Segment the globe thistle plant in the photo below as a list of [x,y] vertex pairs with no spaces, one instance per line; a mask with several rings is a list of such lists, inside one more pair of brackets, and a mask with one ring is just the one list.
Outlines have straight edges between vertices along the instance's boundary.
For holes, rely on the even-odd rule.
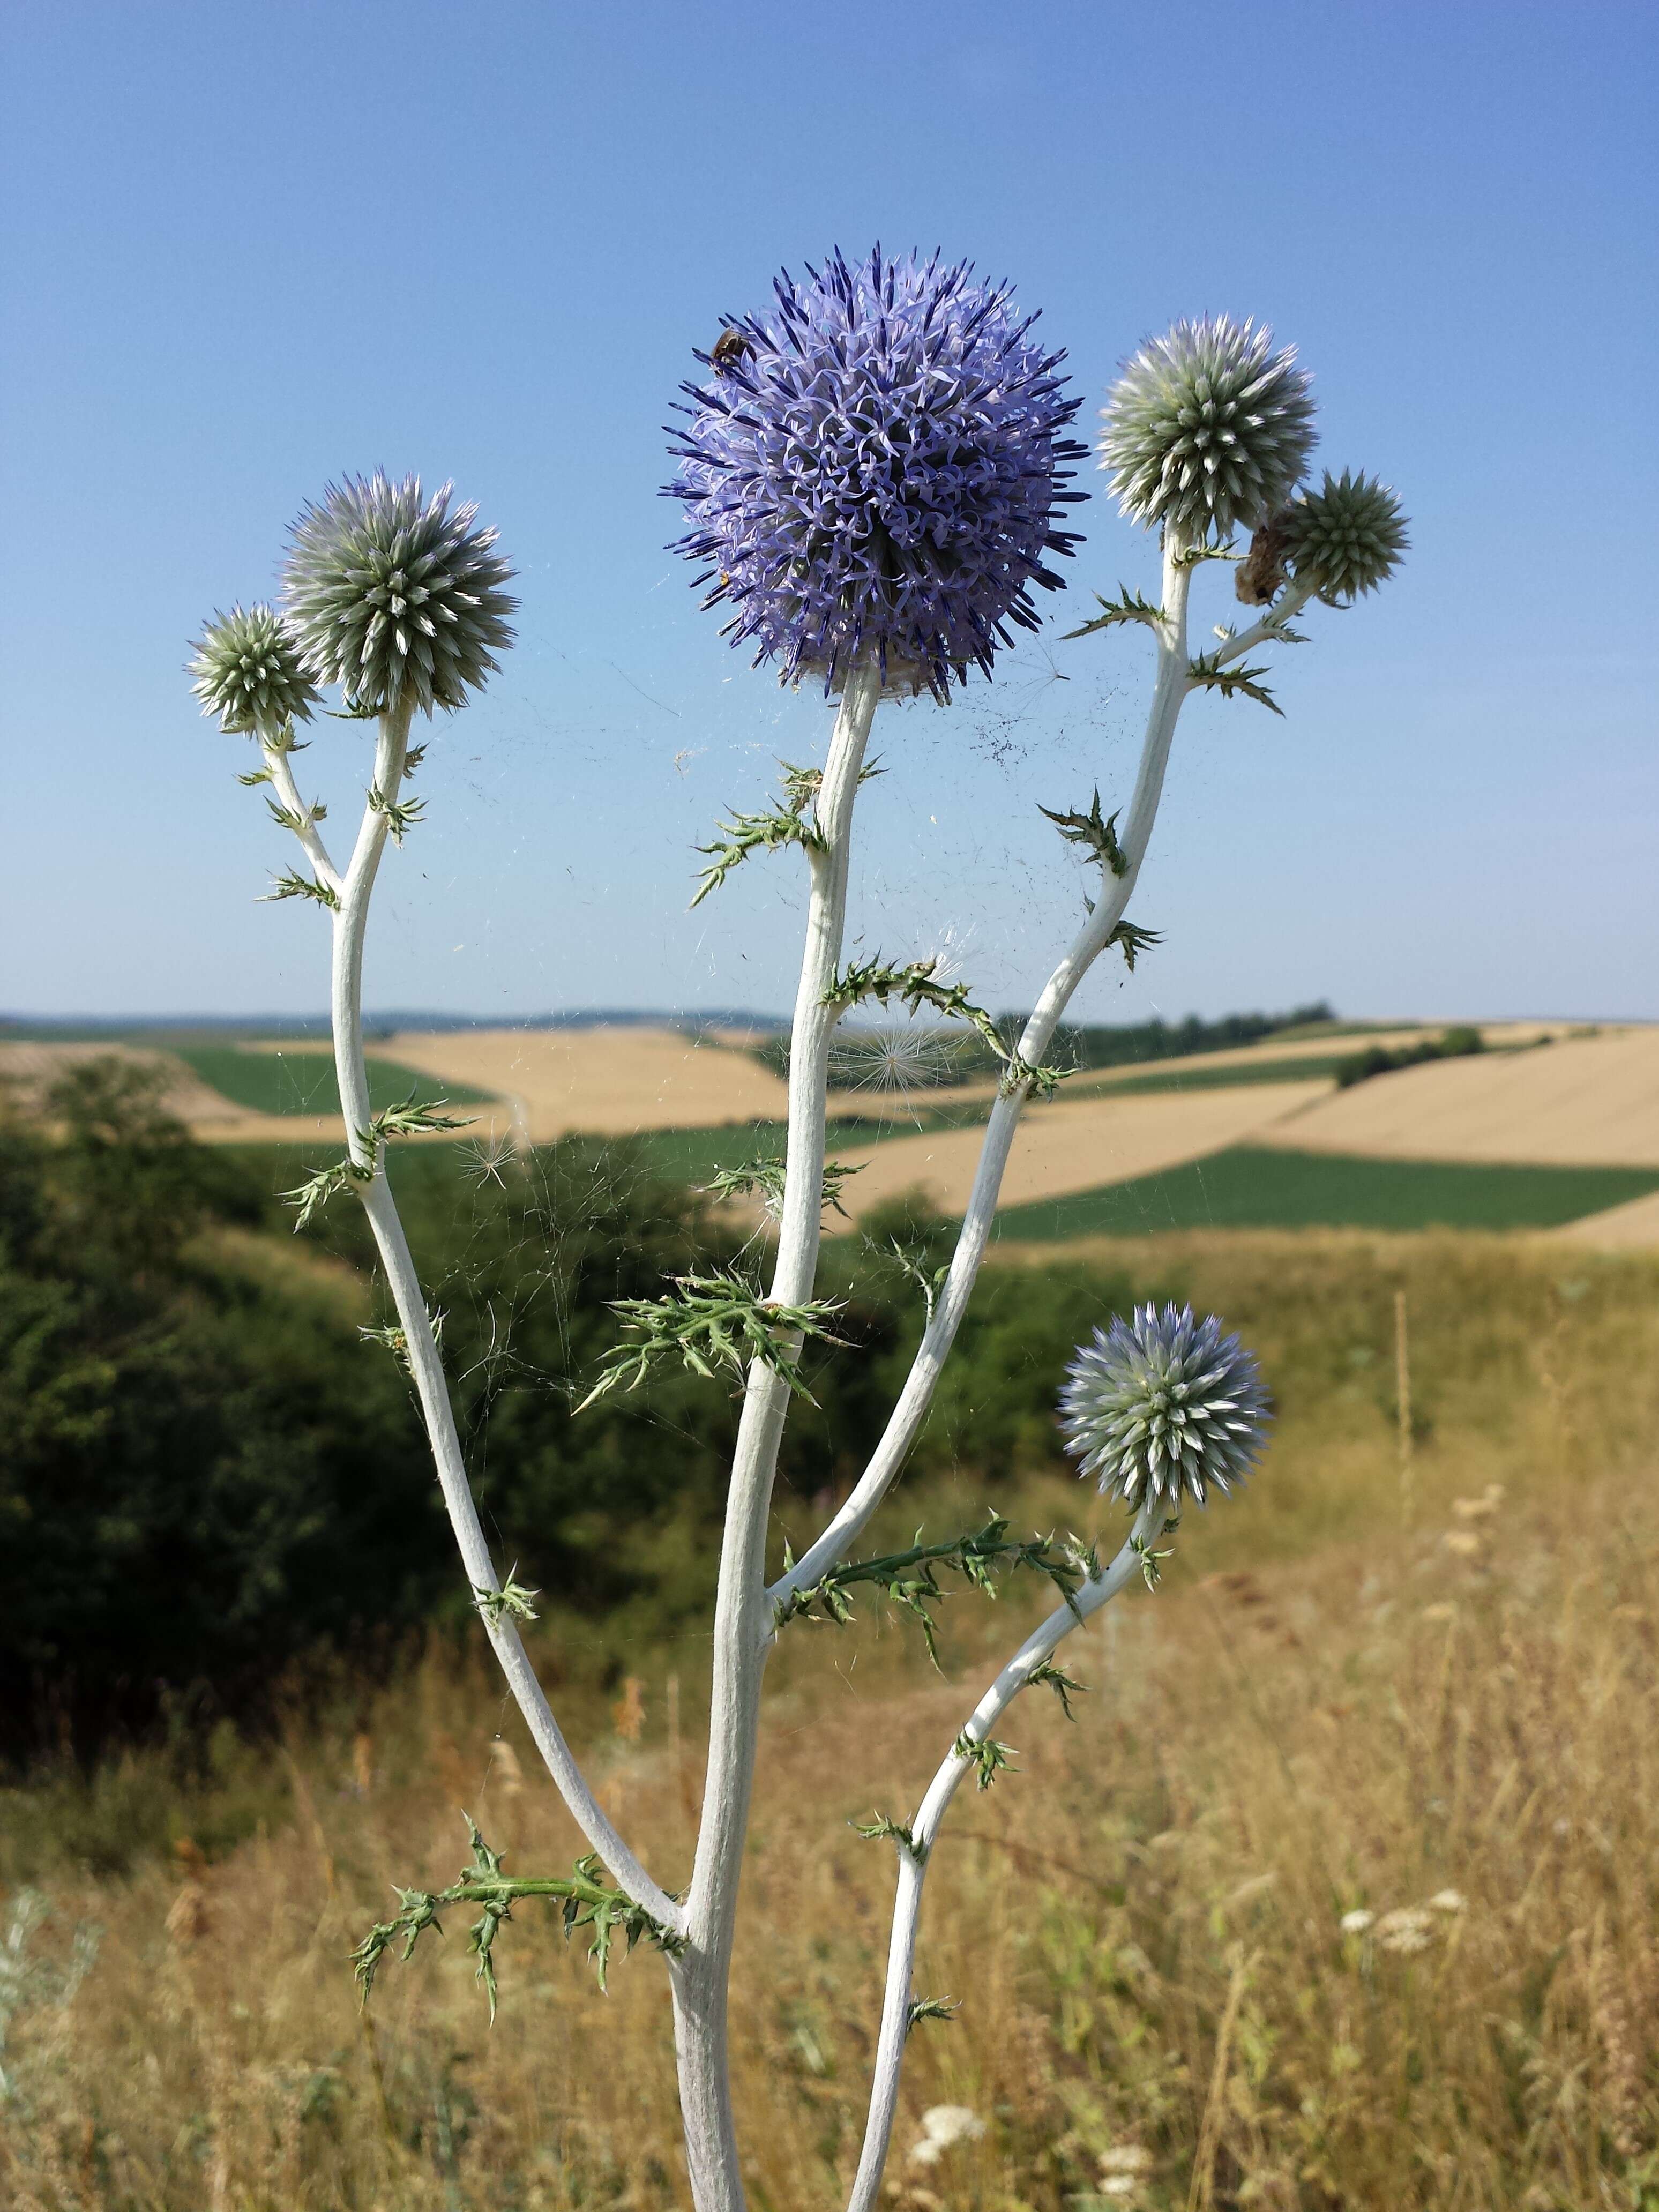
[[[1124,629],[1151,638],[1157,665],[1133,781],[1103,761],[1041,811],[1089,874],[1082,915],[1016,1024],[994,1018],[949,959],[860,946],[852,899],[854,829],[872,722],[884,694],[948,691],[1036,618],[1034,599],[1078,541],[1060,525],[1077,459],[1060,352],[1038,345],[1005,287],[977,283],[968,267],[874,254],[778,282],[775,307],[726,326],[677,434],[688,553],[755,656],[840,696],[832,729],[811,765],[783,764],[781,795],[763,811],[736,811],[702,853],[700,901],[761,853],[804,872],[806,918],[787,1057],[788,1122],[783,1150],[713,1177],[710,1199],[759,1198],[769,1223],[744,1268],[667,1278],[659,1296],[629,1297],[587,1403],[668,1372],[739,1390],[709,1650],[708,1763],[690,1884],[671,1892],[642,1863],[570,1750],[524,1638],[535,1592],[498,1569],[478,1510],[437,1329],[385,1170],[390,1145],[457,1127],[439,1103],[374,1107],[361,1000],[368,913],[380,866],[421,818],[410,717],[463,704],[509,641],[508,569],[471,508],[382,476],[343,481],[301,515],[285,569],[286,608],[216,617],[191,667],[208,709],[262,740],[255,785],[308,866],[278,878],[272,896],[325,908],[332,942],[331,1012],[346,1154],[289,1194],[301,1220],[349,1196],[365,1209],[396,1314],[368,1334],[398,1358],[416,1395],[471,1598],[533,1742],[590,1850],[569,1875],[509,1873],[475,1827],[471,1863],[443,1893],[401,1890],[402,1912],[371,1931],[355,1955],[365,1990],[392,1942],[405,1959],[444,1905],[479,1906],[473,1945],[493,2007],[492,1947],[516,1899],[562,1899],[565,1929],[589,1928],[601,1974],[616,1936],[645,1939],[669,1960],[690,2195],[696,2212],[744,2212],[743,2159],[732,2104],[727,2002],[769,1649],[799,1619],[851,1620],[854,1597],[884,1596],[925,1628],[951,1575],[981,1593],[1017,1571],[1045,1578],[1057,1600],[959,1720],[919,1802],[860,1831],[896,1848],[893,1923],[866,2130],[847,2212],[879,2212],[906,2046],[919,2021],[948,2017],[950,2001],[916,1993],[922,1889],[954,1795],[1011,1769],[1000,1719],[1025,1692],[1047,1685],[1066,1715],[1079,1685],[1056,1662],[1062,1643],[1127,1590],[1158,1586],[1158,1542],[1181,1505],[1237,1487],[1258,1460],[1269,1411],[1255,1360],[1216,1318],[1147,1304],[1077,1350],[1060,1391],[1065,1443],[1103,1494],[1133,1509],[1121,1545],[1012,1537],[1006,1521],[888,1553],[860,1552],[921,1435],[987,1254],[1024,1109],[1061,1084],[1067,1008],[1102,956],[1150,957],[1162,933],[1131,918],[1184,702],[1201,692],[1274,704],[1252,655],[1307,642],[1291,620],[1313,599],[1348,602],[1386,577],[1405,548],[1404,520],[1386,487],[1350,474],[1297,496],[1313,435],[1307,376],[1252,323],[1183,322],[1129,363],[1108,406],[1104,456],[1127,512],[1163,532],[1155,592],[1121,585],[1074,635]],[[836,1079],[895,1095],[983,1067],[982,1045],[998,1064],[951,1254],[896,1252],[922,1307],[918,1343],[878,1443],[806,1547],[764,1581],[781,1443],[812,1363],[852,1350],[821,1277],[826,1209],[869,1219],[854,1162],[830,1155],[827,1094]],[[326,810],[297,789],[292,731],[326,682],[380,723],[360,824],[337,865],[319,830]],[[1193,650],[1193,603],[1230,532],[1246,527],[1236,591],[1255,616]],[[480,1180],[500,1182],[495,1139],[474,1148]]]
[[1248,320],[1242,325],[1224,317],[1177,322],[1168,333],[1146,343],[1129,362],[1109,395],[1100,444],[1102,460],[1125,514],[1144,525],[1168,527],[1194,547],[1256,526],[1287,500],[1306,468],[1316,435],[1310,377],[1289,348],[1273,353],[1270,331]]
[[1031,589],[1060,586],[1050,557],[1071,554],[1079,540],[1059,525],[1061,509],[1085,495],[1065,489],[1086,448],[1064,434],[1081,403],[1066,394],[1061,354],[1030,336],[1035,316],[1017,313],[1007,286],[976,283],[969,264],[883,257],[879,248],[854,266],[838,252],[799,283],[786,273],[775,284],[775,310],[731,321],[709,356],[708,381],[686,385],[688,424],[676,434],[679,471],[666,495],[684,502],[690,530],[674,546],[700,565],[708,599],[734,610],[724,633],[778,663],[782,681],[820,675],[832,694],[860,660],[873,661],[890,692],[930,690],[940,701],[973,665],[987,672],[1012,629],[1038,627]]
[[196,645],[188,672],[204,714],[216,714],[225,732],[276,734],[295,722],[309,720],[319,695],[306,670],[299,641],[287,622],[270,606],[258,603],[246,611],[237,603],[228,614],[216,612]]
[[1244,1480],[1260,1452],[1269,1411],[1255,1359],[1213,1315],[1198,1322],[1190,1306],[1158,1310],[1149,1302],[1127,1322],[1119,1316],[1076,1352],[1060,1401],[1065,1443],[1103,1495],[1115,1495],[1138,1509],[1156,1499],[1175,1512],[1188,1496],[1202,1507],[1211,1487],[1226,1493]]
[[1320,489],[1301,491],[1280,518],[1285,558],[1291,573],[1328,604],[1342,605],[1375,589],[1392,574],[1409,544],[1405,513],[1392,489],[1376,478],[1345,469],[1339,478],[1327,472]]
[[495,656],[514,640],[507,621],[517,603],[502,589],[514,572],[495,551],[496,532],[476,527],[476,506],[450,507],[452,486],[447,483],[427,499],[416,475],[395,483],[379,473],[327,488],[320,504],[307,504],[294,528],[283,578],[283,597],[313,677],[342,686],[353,711],[375,714],[400,708],[456,709],[500,665]]

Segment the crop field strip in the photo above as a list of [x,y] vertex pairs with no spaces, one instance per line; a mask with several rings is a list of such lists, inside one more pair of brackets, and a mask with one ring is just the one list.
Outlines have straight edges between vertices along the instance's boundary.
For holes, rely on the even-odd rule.
[[1131,1236],[1207,1228],[1348,1227],[1407,1231],[1441,1227],[1497,1231],[1554,1228],[1659,1190],[1659,1171],[1638,1168],[1549,1166],[1389,1158],[1240,1145],[1152,1175],[1002,1210],[996,1224],[1000,1239],[1051,1243],[1100,1235]]
[[[235,1107],[267,1115],[313,1117],[340,1115],[341,1108],[332,1059],[327,1052],[311,1048],[245,1050],[234,1046],[174,1044],[167,1048],[207,1085]],[[371,1105],[377,1110],[409,1100],[425,1106],[443,1099],[458,1107],[491,1103],[491,1094],[459,1083],[444,1084],[395,1060],[371,1055],[367,1060]]]

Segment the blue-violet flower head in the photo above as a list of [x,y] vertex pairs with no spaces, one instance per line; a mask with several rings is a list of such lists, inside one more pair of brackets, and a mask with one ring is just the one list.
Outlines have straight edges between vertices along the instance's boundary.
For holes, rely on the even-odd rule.
[[1223,317],[1178,322],[1164,336],[1147,343],[1127,365],[1109,397],[1099,450],[1123,512],[1144,526],[1164,525],[1194,546],[1259,525],[1285,502],[1304,472],[1316,435],[1310,376],[1297,366],[1293,348],[1273,353],[1268,330]]
[[246,611],[237,603],[228,615],[216,611],[195,644],[188,671],[204,713],[217,715],[224,732],[276,737],[292,722],[309,720],[319,695],[305,668],[300,643],[290,625],[270,606],[258,604]]
[[1211,1486],[1225,1493],[1245,1479],[1260,1455],[1270,1407],[1255,1359],[1213,1315],[1198,1322],[1191,1308],[1147,1304],[1094,1334],[1093,1343],[1079,1347],[1068,1370],[1060,1404],[1065,1446],[1080,1461],[1079,1474],[1095,1477],[1102,1494],[1117,1496],[1138,1509],[1158,1500],[1176,1512],[1188,1495],[1202,1507]]
[[887,692],[930,691],[941,701],[973,665],[989,672],[996,649],[1038,623],[1030,588],[1060,586],[1048,556],[1072,553],[1079,538],[1059,526],[1061,509],[1087,495],[1066,489],[1087,448],[1064,434],[1081,403],[1066,393],[1061,351],[1048,351],[1030,334],[1036,317],[1016,313],[1008,287],[975,282],[969,264],[884,257],[879,248],[855,266],[836,252],[799,283],[786,273],[775,283],[775,308],[728,322],[707,362],[708,381],[686,385],[688,423],[674,433],[679,473],[665,494],[684,502],[690,530],[674,547],[704,567],[696,582],[714,585],[704,603],[733,609],[723,633],[778,663],[783,682],[816,675],[835,693],[854,665],[878,665]]
[[1376,479],[1345,470],[1339,478],[1326,473],[1322,489],[1300,492],[1282,517],[1285,558],[1298,581],[1312,584],[1321,599],[1334,604],[1343,604],[1376,588],[1391,574],[1409,545],[1405,514],[1394,491]]
[[380,714],[405,704],[430,714],[435,707],[459,708],[500,665],[494,655],[514,641],[507,619],[517,604],[502,588],[514,572],[495,550],[496,532],[476,527],[476,506],[451,507],[452,485],[446,483],[427,500],[416,475],[395,483],[379,471],[369,480],[350,478],[326,489],[320,504],[307,504],[295,525],[284,570],[283,595],[313,677],[342,686],[354,710]]

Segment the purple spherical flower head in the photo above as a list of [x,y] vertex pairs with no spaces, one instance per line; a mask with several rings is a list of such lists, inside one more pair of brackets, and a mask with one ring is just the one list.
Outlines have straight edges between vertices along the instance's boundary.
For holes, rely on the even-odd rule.
[[1039,624],[1030,587],[1058,588],[1048,556],[1071,554],[1079,538],[1057,526],[1060,509],[1086,496],[1064,489],[1087,448],[1062,434],[1081,403],[1065,394],[1060,361],[1029,336],[1035,318],[1013,312],[1009,288],[974,282],[970,264],[884,258],[879,248],[854,268],[837,252],[799,283],[786,273],[775,282],[776,310],[728,322],[708,362],[708,381],[687,385],[689,425],[674,433],[680,473],[665,494],[684,502],[690,530],[674,547],[705,567],[696,583],[714,583],[705,603],[734,609],[723,633],[779,662],[782,681],[822,674],[827,693],[839,690],[854,665],[874,660],[889,691],[946,693],[975,665],[989,673],[996,647]]
[[1245,1479],[1259,1455],[1270,1410],[1255,1358],[1212,1316],[1199,1322],[1190,1308],[1147,1304],[1126,1322],[1120,1316],[1076,1352],[1060,1402],[1065,1443],[1104,1494],[1115,1494],[1137,1509],[1159,1499],[1174,1513],[1188,1495],[1202,1507],[1212,1486],[1224,1494]]

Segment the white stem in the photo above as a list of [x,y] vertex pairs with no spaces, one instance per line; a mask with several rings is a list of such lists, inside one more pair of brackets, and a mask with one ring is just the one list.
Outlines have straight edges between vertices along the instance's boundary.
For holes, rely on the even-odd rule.
[[273,789],[284,809],[298,819],[294,831],[319,882],[338,896],[343,884],[315,826],[312,809],[301,797],[293,772],[290,748],[273,741],[272,735],[261,732],[264,759]]
[[[384,806],[368,805],[340,893],[334,932],[332,1010],[337,1074],[352,1159],[371,1176],[357,1185],[393,1296],[445,1504],[469,1583],[475,1592],[495,1592],[501,1587],[471,1496],[447,1387],[428,1310],[398,1213],[370,1133],[371,1113],[362,1031],[362,966],[370,898],[390,824]],[[677,1931],[683,1924],[682,1909],[647,1875],[598,1803],[556,1722],[511,1615],[501,1609],[480,1607],[489,1640],[538,1750],[577,1824],[622,1889],[662,1925]],[[378,739],[373,784],[386,805],[395,803],[404,769],[411,709],[404,706],[382,716]]]
[[[933,1778],[910,1831],[914,1849],[899,1844],[900,1863],[881,2024],[873,2073],[870,2110],[860,2160],[848,2204],[848,2212],[869,2212],[875,2204],[890,2140],[913,1996],[913,1977],[921,1897],[929,1856],[951,1798],[975,1762],[954,1746]],[[1143,1506],[1123,1547],[1109,1565],[1081,1584],[1071,1606],[1061,1605],[1028,1638],[976,1705],[962,1734],[971,1743],[985,1742],[1005,1710],[1068,1635],[1119,1593],[1143,1568],[1145,1553],[1164,1525],[1166,1508],[1160,1503]]]
[[1315,586],[1310,583],[1292,583],[1266,614],[1249,629],[1221,644],[1215,658],[1220,665],[1243,656],[1260,644],[1274,642],[1285,623],[1313,596]]
[[[777,1601],[816,1582],[842,1558],[871,1519],[895,1479],[921,1425],[967,1306],[991,1232],[1004,1173],[1030,1086],[1020,1083],[1001,1092],[992,1109],[950,1270],[889,1423],[860,1482],[816,1542],[768,1594]],[[1192,572],[1174,544],[1165,543],[1157,682],[1121,848],[1127,865],[1121,878],[1104,872],[1097,906],[1047,983],[1018,1042],[1018,1054],[1028,1064],[1040,1064],[1077,986],[1111,939],[1138,880],[1153,829],[1179,709],[1188,691],[1187,611]]]
[[[787,1407],[788,1387],[771,1366],[756,1361],[749,1370],[729,1492],[716,1600],[708,1765],[693,1876],[686,1907],[687,1950],[672,1966],[678,2072],[692,2192],[697,2212],[740,2212],[744,2203],[731,2104],[726,2018],[729,1963],[753,1776],[761,1689],[772,1620],[764,1582],[764,1551],[777,1455]],[[808,850],[811,877],[806,937],[792,1033],[785,1196],[771,1296],[780,1303],[799,1304],[811,1298],[820,1245],[829,1044],[842,1009],[827,1000],[839,965],[844,929],[853,807],[881,684],[878,667],[856,667],[847,679],[814,811],[817,842]]]

